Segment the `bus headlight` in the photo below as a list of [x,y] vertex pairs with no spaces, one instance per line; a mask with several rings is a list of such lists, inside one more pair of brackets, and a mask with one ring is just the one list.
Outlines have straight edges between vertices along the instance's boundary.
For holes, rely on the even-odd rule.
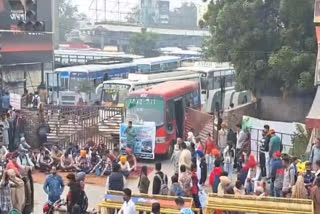
[[156,143],[160,143],[158,144],[162,143],[160,144],[166,143],[166,137],[157,137],[156,139]]

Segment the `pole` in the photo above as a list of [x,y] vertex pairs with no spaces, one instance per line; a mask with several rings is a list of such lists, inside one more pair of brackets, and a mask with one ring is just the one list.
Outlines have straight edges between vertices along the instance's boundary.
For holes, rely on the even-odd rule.
[[44,85],[44,63],[41,63],[41,85]]

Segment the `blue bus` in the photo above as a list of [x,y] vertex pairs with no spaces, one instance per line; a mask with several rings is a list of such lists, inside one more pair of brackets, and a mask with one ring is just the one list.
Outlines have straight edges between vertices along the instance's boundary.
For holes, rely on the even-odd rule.
[[122,64],[100,65],[95,65],[95,64],[76,66],[67,67],[55,69],[55,71],[51,73],[47,73],[48,103],[59,105],[67,105],[88,104],[92,104],[100,99],[95,95],[95,88],[104,81],[114,79],[120,79],[127,78],[129,73],[136,73],[138,70],[136,63],[120,63]]

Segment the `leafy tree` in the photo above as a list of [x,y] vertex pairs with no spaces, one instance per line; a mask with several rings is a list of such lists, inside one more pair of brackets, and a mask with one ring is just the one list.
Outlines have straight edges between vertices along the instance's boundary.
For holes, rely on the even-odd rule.
[[139,6],[134,7],[131,12],[131,13],[128,14],[125,19],[127,19],[125,20],[129,23],[135,24],[140,23],[140,16],[141,10]]
[[250,89],[255,95],[262,91],[281,91],[285,94],[299,90],[310,90],[312,86],[315,59],[316,47],[312,17],[313,17],[313,0],[301,1],[297,0],[217,0],[210,2],[208,11],[204,16],[204,22],[200,25],[209,27],[211,35],[206,41],[204,45],[204,52],[207,57],[213,57],[220,61],[231,61],[234,65],[237,72],[237,85],[239,89]]
[[157,39],[157,35],[153,33],[147,32],[146,29],[142,29],[141,33],[134,34],[130,39],[129,47],[134,54],[141,55],[147,57],[152,57],[160,55],[156,49]]
[[59,37],[60,41],[65,41],[65,35],[69,33],[74,29],[78,28],[79,26],[79,21],[86,19],[86,15],[82,13],[79,13],[77,6],[73,5],[71,0],[59,0],[59,20],[58,18],[59,23],[58,28],[59,26]]

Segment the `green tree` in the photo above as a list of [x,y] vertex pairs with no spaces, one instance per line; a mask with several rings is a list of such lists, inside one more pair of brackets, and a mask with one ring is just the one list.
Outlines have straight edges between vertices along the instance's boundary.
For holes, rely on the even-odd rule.
[[146,29],[142,29],[141,33],[137,33],[133,35],[130,39],[130,41],[129,46],[132,53],[146,57],[152,57],[157,56],[160,54],[159,53],[156,49],[157,39],[157,35],[153,33],[147,32]]
[[312,87],[311,83],[313,78],[316,48],[313,23],[312,19],[313,15],[313,0],[301,1],[297,0],[217,0],[210,2],[208,12],[205,14],[202,26],[210,28],[211,36],[204,42],[204,52],[207,57],[213,57],[219,61],[231,61],[234,65],[237,72],[237,87],[240,89],[249,89],[256,95],[258,92],[267,90],[278,91],[282,90],[285,94],[299,90],[308,90]]
[[65,36],[73,30],[79,27],[79,21],[86,19],[86,15],[81,13],[79,13],[77,6],[73,5],[71,0],[59,0],[59,20],[58,18],[59,23],[58,28],[59,26],[59,37],[60,41],[65,41]]

